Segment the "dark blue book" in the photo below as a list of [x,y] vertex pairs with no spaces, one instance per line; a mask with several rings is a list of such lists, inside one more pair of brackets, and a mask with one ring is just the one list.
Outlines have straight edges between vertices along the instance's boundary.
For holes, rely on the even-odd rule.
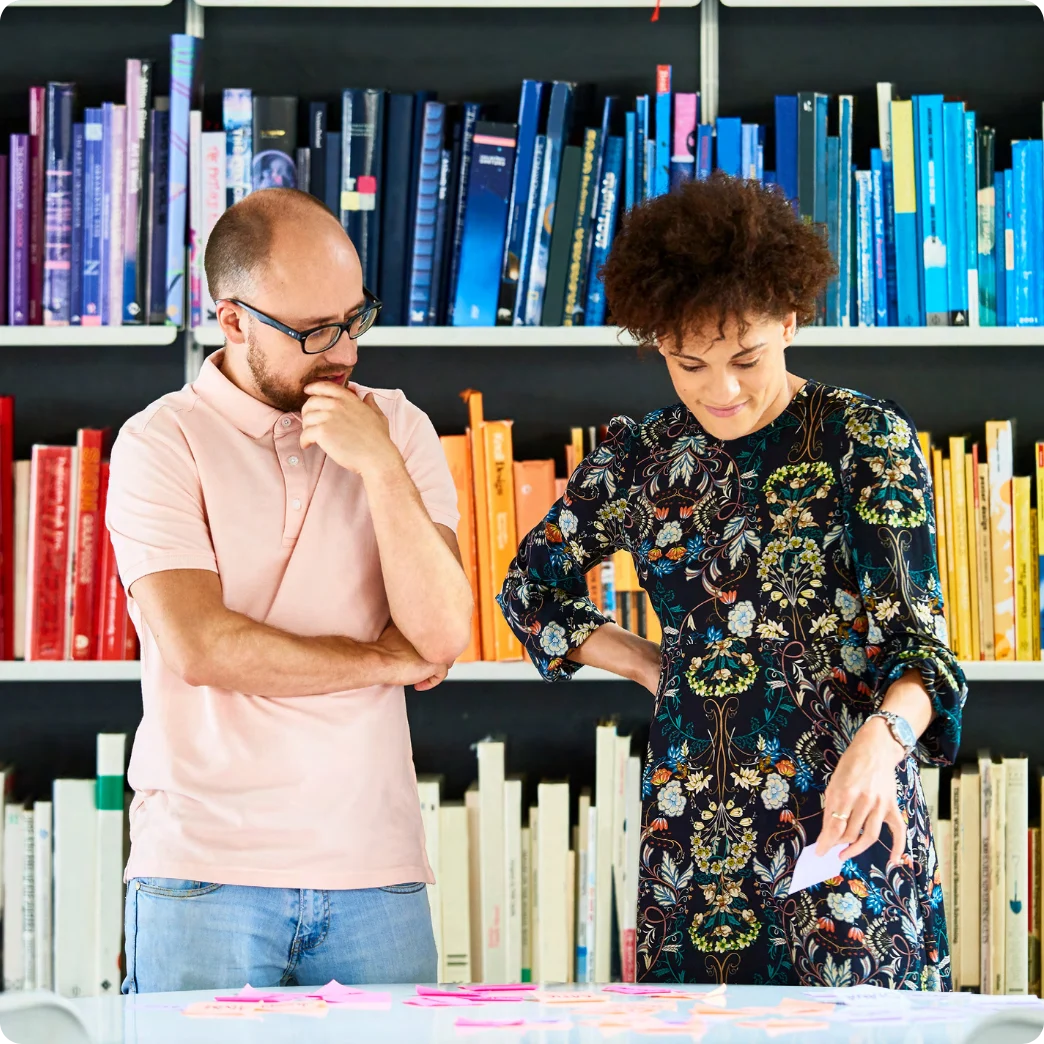
[[44,151],[45,183],[43,301],[43,321],[45,325],[69,325],[71,312],[72,191],[73,170],[72,115],[74,99],[73,84],[52,82],[47,84]]
[[636,186],[635,195],[636,201],[645,201],[652,195],[650,183],[653,177],[653,173],[648,164],[649,120],[649,95],[641,95],[636,98],[636,135],[635,142]]
[[467,201],[456,298],[453,313],[453,326],[495,326],[499,294],[499,277],[507,233],[514,169],[517,125],[479,121],[476,125],[473,140],[473,160]]
[[157,98],[150,120],[148,198],[147,240],[144,258],[147,269],[145,310],[148,324],[162,324],[165,320],[166,291],[165,287],[169,161],[169,119],[168,98]]
[[414,208],[414,225],[409,275],[409,298],[408,325],[428,325],[437,218],[438,213],[439,179],[441,169],[444,137],[445,107],[441,102],[425,102],[421,123],[422,131],[419,172],[416,180],[417,196]]
[[[436,100],[432,91],[415,91],[414,96],[413,136],[409,169],[410,179],[408,198],[409,210],[407,216],[407,225],[408,235],[406,253],[406,262],[403,295],[407,303],[407,322],[409,313],[410,286],[414,236],[416,228],[416,212],[418,197],[418,181],[421,170],[421,155],[423,150],[425,109],[427,102]],[[443,116],[444,125],[446,117],[444,111]]]
[[[567,145],[563,152],[559,186],[555,207],[555,218],[550,248],[541,325],[562,326],[567,285],[569,252],[573,239],[580,188],[583,150],[579,147]],[[651,151],[655,162],[655,141],[650,139]],[[650,178],[655,176],[651,169]]]
[[589,203],[584,234],[584,256],[581,262],[577,300],[577,309],[574,319],[576,325],[586,325],[587,288],[591,270],[591,259],[594,249],[595,225],[598,214],[603,172],[608,140],[614,127],[617,98],[611,96],[604,99],[601,129],[597,142],[597,150],[591,175],[592,194]]
[[883,185],[883,162],[881,149],[871,149],[871,212],[874,280],[875,326],[889,326],[885,250],[885,238],[884,229],[885,219]]
[[341,155],[341,131],[328,131],[326,140],[325,173],[325,203],[334,215],[340,217]]
[[[587,246],[591,235],[592,204],[595,197],[595,176],[596,158],[601,152],[601,130],[594,128],[585,128],[576,204],[574,208],[574,219],[566,250],[567,257],[566,266],[564,304],[559,316],[559,322],[564,326],[583,325],[586,302],[586,271],[585,264],[588,254]],[[548,310],[545,302],[545,320],[548,316]]]
[[816,92],[799,92],[798,97],[797,174],[797,188],[798,214],[806,223],[814,222],[816,185]]
[[448,282],[449,268],[449,259],[446,247],[450,239],[448,232],[450,221],[451,198],[450,177],[453,161],[453,149],[443,148],[441,152],[439,174],[439,185],[434,244],[432,258],[432,276],[427,325],[443,325],[446,315],[446,309],[444,303],[444,285]]
[[898,303],[896,257],[894,172],[892,162],[882,160],[882,186],[884,213],[886,293],[887,309],[887,325],[893,326],[898,325]]
[[977,130],[976,141],[977,159],[976,163],[977,183],[977,265],[979,296],[979,318],[981,326],[998,326],[997,311],[996,226],[995,129],[984,125]]
[[1020,322],[1017,300],[1018,274],[1015,264],[1015,224],[1014,201],[1014,182],[1013,169],[1006,169],[1004,173],[1004,205],[1005,277],[1005,311],[1007,326],[1018,326]]
[[84,123],[74,123],[72,130],[72,206],[71,217],[72,225],[70,267],[70,325],[81,325],[83,296],[82,271],[83,249],[84,165]]
[[600,274],[609,252],[615,232],[620,190],[623,170],[624,142],[621,136],[611,136],[606,147],[593,241],[585,315],[585,325],[600,326],[605,322],[606,307],[604,285]]
[[529,273],[532,266],[532,259],[538,238],[541,214],[539,209],[540,199],[540,187],[542,183],[547,140],[544,133],[536,135],[526,214],[522,253],[520,258],[521,272],[513,317],[513,325],[523,325],[525,321],[525,311],[528,299]]
[[[102,107],[102,120],[105,145],[102,156],[101,193],[102,206],[101,225],[101,259],[100,274],[101,296],[100,312],[102,325],[117,325],[119,316],[111,315],[111,280],[113,251],[122,250],[122,244],[112,242],[112,210],[114,203],[113,185],[115,165],[118,161],[117,146],[123,135],[115,126],[122,117],[115,103],[103,102]],[[168,254],[168,272],[170,269],[170,260]],[[168,292],[168,311],[170,304],[170,296]]]
[[624,187],[624,202],[625,210],[629,210],[642,199],[637,175],[638,167],[636,160],[637,126],[637,118],[636,113],[628,111],[625,115],[625,164]]
[[716,168],[733,177],[740,177],[742,170],[742,122],[740,118],[726,117],[719,117],[716,122],[717,153],[716,160]]
[[[452,231],[455,226],[457,204],[463,205],[465,201],[460,200],[455,188],[459,184],[462,154],[463,123],[457,111],[460,106],[448,106],[446,120],[452,124],[451,141],[448,146],[449,160],[447,180],[447,194],[444,208],[445,212],[444,220],[446,233],[437,237],[440,249],[437,264],[441,272],[449,273],[453,265],[454,245]],[[449,325],[449,317],[453,302],[450,295],[449,277],[438,279],[439,291],[437,302],[431,311],[436,325]],[[440,197],[440,210],[444,206]]]
[[695,175],[697,180],[704,180],[710,177],[713,170],[713,134],[714,128],[709,124],[700,124],[697,128],[696,155],[696,170]]
[[1006,180],[1004,171],[995,171],[994,176],[994,274],[996,326],[1008,326],[1007,295],[1006,246],[1006,197],[1005,186]]
[[816,169],[816,183],[814,207],[814,222],[825,226],[827,218],[826,161],[826,148],[829,96],[817,93],[815,97],[816,105],[815,115],[816,155],[815,159]]
[[406,265],[409,234],[408,222],[410,213],[409,196],[414,116],[414,98],[412,94],[390,94],[386,111],[386,170],[381,225],[380,277],[374,290],[383,303],[381,318],[383,324],[393,326],[406,325]]
[[798,197],[798,99],[796,95],[776,95],[775,100],[775,171],[776,183],[781,186],[787,198],[796,204]]
[[838,261],[840,270],[839,281],[839,325],[844,326],[853,325],[855,312],[855,260],[852,246],[854,238],[852,227],[854,208],[853,204],[852,147],[854,100],[851,95],[841,95],[838,100],[839,122],[838,194],[839,228]]
[[[840,139],[830,135],[827,139],[827,235],[830,252],[836,265],[839,260],[839,241],[840,229],[839,196],[840,181],[839,170],[839,153]],[[826,297],[826,324],[831,327],[840,325],[840,279],[836,275],[827,282]]]
[[340,215],[342,225],[355,246],[362,265],[364,282],[369,287],[376,285],[379,275],[379,244],[385,96],[386,92],[380,89],[344,90],[342,97],[341,151],[342,157]]
[[145,305],[146,266],[144,257],[147,235],[146,223],[147,209],[146,189],[148,174],[148,119],[152,107],[154,64],[151,60],[127,60],[126,102],[127,116],[125,183],[125,218],[124,225],[122,322],[126,324],[141,324],[146,322]]
[[[85,326],[102,325],[102,292],[101,283],[103,204],[103,165],[106,146],[104,135],[103,113],[101,108],[85,108],[84,113],[84,225],[82,253],[82,301],[81,324]],[[166,313],[166,240],[163,244],[163,263],[160,301],[165,321]]]
[[455,186],[455,199],[451,208],[453,212],[453,228],[449,260],[447,325],[453,325],[453,310],[455,306],[457,284],[468,197],[468,185],[470,176],[475,128],[479,120],[481,107],[476,102],[463,104],[460,123],[459,158],[459,172]]
[[328,121],[326,102],[311,102],[309,108],[309,135],[308,146],[310,154],[310,173],[309,192],[318,199],[326,202],[327,196],[326,177],[327,173]]

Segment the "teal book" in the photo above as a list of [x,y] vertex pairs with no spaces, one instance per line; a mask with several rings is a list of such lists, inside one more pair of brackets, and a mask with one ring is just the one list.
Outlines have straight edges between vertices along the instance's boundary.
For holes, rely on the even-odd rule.
[[947,267],[946,189],[943,114],[943,95],[923,95],[915,98],[918,194],[918,214],[921,221],[921,255],[923,266],[923,289],[926,324],[930,326],[950,325]]
[[977,259],[979,310],[979,322],[981,326],[998,326],[997,275],[996,267],[997,227],[996,218],[997,202],[995,184],[995,131],[993,127],[984,126],[978,129],[976,136],[977,166]]

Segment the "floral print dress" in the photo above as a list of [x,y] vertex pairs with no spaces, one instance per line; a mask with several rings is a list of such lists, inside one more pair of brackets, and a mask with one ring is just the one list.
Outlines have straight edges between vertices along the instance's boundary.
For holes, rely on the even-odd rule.
[[888,835],[843,867],[840,877],[788,896],[795,859],[821,833],[823,795],[833,769],[862,722],[879,704],[890,681],[910,670],[919,671],[936,713],[916,752],[926,764],[950,764],[957,753],[966,684],[946,641],[929,477],[912,424],[896,405],[809,381],[776,420],[749,436],[724,442],[709,435],[682,404],[653,412],[640,421],[615,418],[603,443],[580,464],[547,519],[524,538],[499,599],[504,614],[546,680],[567,680],[580,666],[564,657],[606,621],[588,598],[584,572],[618,549],[628,549],[662,626],[661,670],[644,767],[637,946],[638,978],[650,981],[879,986],[938,990],[950,988],[950,963],[938,864],[916,761],[912,757],[896,769],[897,796],[909,832],[900,865],[888,865]]

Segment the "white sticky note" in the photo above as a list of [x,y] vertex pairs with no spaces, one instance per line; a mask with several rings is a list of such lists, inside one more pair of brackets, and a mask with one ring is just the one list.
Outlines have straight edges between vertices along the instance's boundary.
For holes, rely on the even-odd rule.
[[849,846],[846,842],[835,846],[822,856],[817,855],[815,843],[811,843],[801,852],[796,862],[788,895],[841,875],[843,862],[838,855]]

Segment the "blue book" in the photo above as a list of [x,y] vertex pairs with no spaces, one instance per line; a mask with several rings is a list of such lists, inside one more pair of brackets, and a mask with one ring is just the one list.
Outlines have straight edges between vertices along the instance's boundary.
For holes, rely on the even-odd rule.
[[655,141],[647,138],[646,143],[645,169],[646,175],[646,192],[645,199],[649,199],[656,195],[654,191],[656,156],[656,145]]
[[341,224],[356,248],[362,265],[364,282],[367,287],[375,287],[379,278],[379,239],[383,175],[385,90],[371,89],[346,89],[342,93],[340,216]]
[[883,163],[881,149],[871,149],[871,160],[872,226],[875,315],[875,326],[888,326],[888,297],[886,271],[884,222]]
[[964,176],[964,190],[965,262],[969,325],[979,326],[981,321],[979,306],[977,227],[977,179],[976,156],[976,112],[965,112],[964,117],[964,145],[963,154]]
[[882,161],[882,187],[884,214],[886,288],[887,302],[887,325],[893,326],[898,325],[898,308],[896,262],[895,217],[894,174],[892,161]]
[[446,301],[445,283],[447,279],[450,259],[447,255],[447,247],[449,239],[448,230],[452,219],[450,214],[452,190],[450,183],[455,151],[459,154],[459,130],[454,127],[454,148],[442,148],[440,158],[438,200],[436,211],[436,223],[433,253],[431,287],[429,301],[427,325],[447,325],[446,315],[451,303]]
[[672,105],[671,82],[672,70],[670,65],[658,65],[657,69],[655,126],[655,151],[654,174],[651,178],[651,195],[664,195],[670,191],[671,125]]
[[324,202],[335,216],[339,216],[340,208],[340,193],[342,160],[341,149],[341,131],[328,131],[326,141],[325,160],[326,172],[325,176],[326,188],[326,194]]
[[375,291],[382,301],[381,322],[390,326],[406,326],[406,300],[405,295],[409,213],[411,209],[409,204],[410,168],[412,153],[414,110],[413,94],[397,93],[389,96],[387,108],[385,197],[381,220],[380,276]]
[[1007,326],[1019,326],[1019,314],[1017,304],[1017,273],[1015,261],[1014,181],[1012,169],[1004,170],[1004,206],[1005,306]]
[[615,232],[620,186],[623,171],[624,139],[618,136],[610,136],[607,142],[596,219],[585,312],[585,325],[598,326],[604,324],[606,309],[604,286],[600,272],[607,258]]
[[695,93],[678,92],[674,97],[674,104],[670,174],[670,190],[673,191],[686,181],[692,180],[695,176],[696,132],[698,121],[699,95]]
[[943,139],[945,206],[947,298],[950,326],[968,326],[967,242],[965,184],[965,151],[964,102],[945,102],[943,106]]
[[114,121],[120,117],[115,103],[105,102],[102,106],[102,121],[104,145],[101,161],[101,220],[100,281],[101,293],[100,312],[102,325],[116,324],[114,318],[110,316],[110,291],[111,253],[113,249],[119,249],[122,244],[113,244],[111,235],[113,198],[112,192],[114,151],[113,145]]
[[[826,180],[826,147],[829,99],[829,95],[817,93],[815,97],[815,149],[816,184],[814,202],[814,222],[824,226],[827,220],[826,211],[827,203]],[[843,162],[843,157],[839,157],[839,162]]]
[[1014,278],[1015,324],[1019,326],[1042,326],[1041,296],[1042,260],[1040,256],[1041,230],[1044,214],[1042,210],[1042,183],[1044,179],[1044,163],[1042,159],[1042,142],[1038,140],[1021,140],[1012,142],[1012,158],[1014,254]]
[[653,176],[647,162],[648,154],[647,143],[650,139],[649,130],[649,95],[641,95],[636,97],[636,129],[635,150],[636,172],[636,200],[644,201],[650,197],[650,182]]
[[703,180],[709,178],[713,170],[713,149],[714,127],[709,124],[700,124],[697,128],[696,153],[696,179]]
[[873,247],[871,214],[872,206],[871,171],[856,171],[854,176],[856,195],[856,219],[858,319],[858,326],[873,326],[875,318]]
[[853,96],[843,95],[838,97],[839,126],[838,195],[839,217],[839,248],[838,252],[839,276],[839,325],[844,326],[854,325],[852,303],[855,293],[853,237],[853,180],[852,173],[853,107]]
[[[839,260],[839,235],[840,231],[839,196],[840,181],[839,166],[839,138],[835,136],[827,136],[827,236],[830,253],[836,265]],[[840,282],[836,275],[827,282],[826,297],[826,326],[838,326],[840,318]]]
[[72,116],[74,89],[72,84],[49,82],[47,86],[44,149],[45,190],[43,224],[44,228],[43,285],[43,325],[68,325],[70,321],[72,222]]
[[724,117],[718,117],[716,124],[717,152],[716,161],[716,168],[733,177],[740,177],[742,169],[742,122],[740,118]]
[[[413,141],[411,146],[409,198],[409,208],[407,216],[407,224],[408,234],[406,256],[407,260],[403,293],[407,301],[408,312],[409,283],[413,252],[413,238],[416,227],[416,211],[418,196],[418,182],[421,172],[421,155],[423,150],[424,132],[424,117],[426,102],[437,100],[434,93],[430,91],[414,91],[414,104]],[[443,119],[445,127],[446,116],[444,112]]]
[[145,254],[146,264],[146,297],[145,308],[148,324],[162,324],[165,320],[166,296],[166,263],[169,162],[169,98],[156,99],[156,106],[152,111],[150,119],[149,162],[147,237]]
[[414,227],[410,265],[408,325],[427,325],[431,296],[440,175],[444,134],[445,107],[442,103],[430,101],[424,105],[422,144],[417,185],[417,197],[414,209]]
[[[186,287],[187,281],[185,272],[188,189],[188,157],[190,110],[202,108],[199,50],[202,40],[186,34],[173,34],[171,38],[170,128],[166,280],[167,292],[167,322],[178,327],[184,326]],[[107,296],[107,285],[103,285],[103,301]]]
[[[87,326],[102,325],[101,263],[102,259],[102,181],[105,146],[102,108],[85,108],[84,113],[84,228],[82,254],[82,301],[81,324]],[[166,300],[164,286],[164,306]]]
[[552,85],[550,106],[548,115],[545,153],[537,212],[540,216],[529,273],[525,310],[525,325],[541,325],[545,290],[545,285],[563,151],[568,142],[572,126],[574,83],[557,81]]
[[1004,171],[996,171],[994,175],[994,240],[993,244],[996,305],[996,326],[1008,326],[1006,246],[1007,242],[1006,225],[1006,180]]
[[798,99],[796,95],[776,95],[775,100],[775,167],[776,183],[780,185],[788,200],[794,201],[795,209],[798,196]]
[[923,265],[924,310],[927,326],[949,325],[947,261],[946,198],[943,95],[922,95],[914,97],[916,142],[917,146],[918,210],[922,231],[921,237]]
[[252,189],[253,100],[251,89],[228,88],[223,91],[222,102],[222,118],[226,139],[226,193],[227,207],[245,198]]
[[72,224],[70,266],[70,325],[81,325],[83,294],[82,273],[83,251],[84,180],[84,123],[74,123],[72,129],[72,205],[71,218]]
[[311,195],[325,202],[326,198],[326,153],[328,142],[328,110],[326,102],[310,102],[309,107],[308,132],[308,147],[310,155],[309,166],[309,182],[308,189]]
[[777,176],[775,170],[768,170],[764,172],[764,185],[767,187],[778,185]]
[[759,180],[758,175],[758,125],[741,123],[741,177],[746,180]]
[[516,297],[512,320],[514,325],[524,325],[527,298],[522,289],[524,285],[528,292],[528,276],[537,239],[540,216],[539,203],[546,147],[546,134],[538,134],[535,139],[533,159],[525,218],[523,246],[520,262],[519,292]]
[[515,315],[517,301],[520,295],[524,301],[526,283],[522,257],[526,228],[526,217],[529,205],[529,192],[534,164],[536,141],[545,86],[541,81],[527,79],[522,82],[518,113],[515,158],[507,235],[501,273],[501,283],[496,322],[500,325],[510,325]]
[[595,227],[598,214],[603,172],[608,141],[613,124],[613,117],[617,99],[611,96],[604,99],[601,131],[598,138],[596,154],[591,176],[591,197],[587,218],[587,225],[584,235],[584,255],[581,262],[577,301],[577,322],[587,325],[585,317],[588,282],[591,268],[591,257],[593,252]]
[[625,210],[630,210],[640,198],[640,191],[638,187],[636,156],[637,138],[637,118],[635,112],[626,112],[625,117],[625,155],[624,202]]
[[755,125],[757,142],[756,145],[756,156],[755,173],[756,179],[760,185],[764,183],[765,172],[764,167],[764,144],[766,128],[765,125]]
[[471,172],[473,141],[476,125],[479,119],[481,106],[476,103],[464,103],[463,108],[460,133],[460,159],[459,174],[455,190],[457,194],[454,209],[454,225],[450,261],[447,325],[453,325],[453,310],[455,306],[457,281],[459,269],[468,196],[468,186]]
[[473,163],[469,183],[455,302],[452,314],[452,326],[495,326],[499,291],[499,274],[501,270],[510,210],[517,128],[515,124],[477,122],[473,134]]

